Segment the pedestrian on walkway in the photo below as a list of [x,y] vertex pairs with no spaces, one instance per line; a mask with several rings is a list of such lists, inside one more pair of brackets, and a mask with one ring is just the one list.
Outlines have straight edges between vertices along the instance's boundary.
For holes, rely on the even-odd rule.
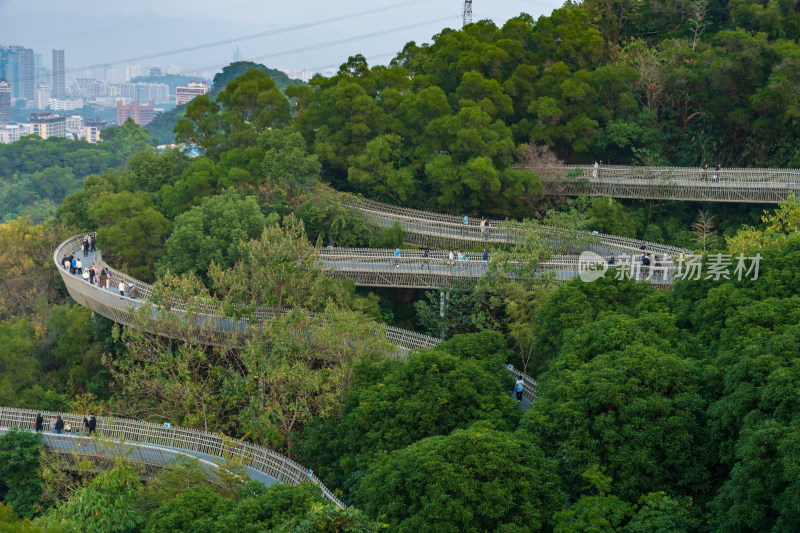
[[120,293],[121,297],[125,295],[125,285],[124,281],[121,280],[118,285],[118,289]]
[[62,434],[62,433],[64,426],[64,422],[59,414],[56,421],[55,428],[56,434]]
[[77,259],[74,257],[72,257],[70,261],[70,274],[73,274],[73,276],[76,272]]
[[89,248],[90,244],[89,245],[88,234],[87,237],[83,242],[83,257],[87,257],[89,252]]
[[719,179],[720,164],[716,162],[715,170],[713,177],[713,181],[718,183]]
[[84,416],[82,423],[81,433],[87,433],[89,428],[88,417],[86,416]]
[[90,414],[89,416],[87,425],[88,429],[88,434],[90,435],[96,430],[97,424],[96,418],[95,418],[93,414]]
[[105,275],[105,287],[106,289],[110,289],[110,284],[111,278],[110,274],[106,268],[104,268],[103,271]]
[[64,432],[67,433],[71,433],[72,431],[71,424],[68,422],[66,422],[64,428]]
[[96,249],[96,232],[91,233],[90,244],[90,251],[95,253]]
[[136,297],[136,286],[132,283],[130,283],[129,286],[129,297],[133,299],[137,298]]
[[463,267],[464,257],[463,253],[460,251],[458,251],[457,256],[458,263],[460,268],[462,268]]
[[37,413],[37,414],[34,421],[35,429],[36,432],[41,432],[43,429],[43,424],[44,420],[41,414],[42,413]]
[[430,270],[430,256],[429,251],[430,250],[426,249],[423,252],[423,261],[421,267],[421,269],[427,267],[428,270]]
[[76,274],[81,275],[83,274],[83,266],[82,261],[78,258],[76,258]]
[[53,417],[52,416],[49,424],[50,432],[54,432],[56,428],[56,419]]
[[455,258],[453,250],[449,250],[448,253],[447,260],[448,258],[447,265],[450,268],[452,268],[454,264],[454,258]]
[[89,275],[89,283],[93,285],[96,273],[96,267],[93,263],[89,270],[88,269]]
[[401,251],[399,245],[394,252],[395,262],[395,267],[398,268],[399,268],[399,260],[401,256]]
[[521,403],[524,391],[524,381],[520,375],[516,381],[514,390],[515,390],[517,402]]
[[68,260],[68,256],[65,255],[62,261],[63,266],[65,270],[71,270],[71,264],[69,258]]
[[485,236],[486,230],[486,222],[487,222],[485,217],[482,217],[480,223],[480,232],[482,240]]
[[608,264],[609,266],[613,266],[615,263],[615,258],[613,253],[611,253],[609,258],[608,260]]

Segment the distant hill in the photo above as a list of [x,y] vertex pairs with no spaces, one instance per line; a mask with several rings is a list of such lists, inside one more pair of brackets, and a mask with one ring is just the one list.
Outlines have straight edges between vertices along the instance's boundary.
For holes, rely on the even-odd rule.
[[261,64],[247,61],[239,61],[231,64],[223,68],[222,72],[215,75],[213,81],[213,87],[210,92],[213,97],[223,89],[229,82],[251,70],[256,69],[266,73],[271,77],[280,91],[285,92],[286,87],[303,84],[302,81],[290,78],[283,72],[275,69],[271,69]]

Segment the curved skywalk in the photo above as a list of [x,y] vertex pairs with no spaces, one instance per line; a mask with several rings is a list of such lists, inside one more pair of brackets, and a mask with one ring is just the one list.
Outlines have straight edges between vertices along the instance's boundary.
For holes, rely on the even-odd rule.
[[539,173],[545,193],[553,195],[573,196],[582,195],[620,198],[714,202],[759,203],[777,203],[785,201],[790,194],[800,195],[800,169],[733,168],[703,169],[696,167],[641,167],[606,165],[597,168],[589,165],[537,166],[526,167]]
[[[95,457],[99,459],[123,456],[149,470],[165,467],[183,458],[195,458],[214,480],[221,465],[232,459],[245,466],[249,477],[268,486],[277,482],[295,485],[307,479],[320,486],[324,497],[341,507],[342,503],[307,469],[290,459],[265,448],[252,444],[226,440],[217,435],[173,426],[169,427],[134,420],[108,417],[97,417],[97,431],[93,438],[73,433],[56,434],[48,431],[43,433],[43,443],[53,452],[68,456],[74,455]],[[12,427],[33,430],[37,411],[0,407],[0,435]],[[82,426],[82,415],[42,411],[38,411],[44,416],[46,429],[51,417],[59,416],[76,431]]]

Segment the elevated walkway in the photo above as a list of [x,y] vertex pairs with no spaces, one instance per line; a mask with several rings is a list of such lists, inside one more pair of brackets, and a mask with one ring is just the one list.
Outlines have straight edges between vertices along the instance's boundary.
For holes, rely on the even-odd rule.
[[[50,432],[43,433],[43,442],[53,452],[65,455],[75,454],[100,458],[123,456],[148,468],[162,468],[184,457],[197,459],[214,480],[220,466],[231,460],[243,465],[251,478],[268,485],[278,482],[296,485],[305,480],[309,480],[320,486],[324,497],[339,506],[344,506],[312,473],[297,463],[268,449],[251,444],[225,440],[219,436],[174,426],[168,427],[128,419],[105,417],[97,417],[96,439],[74,433],[58,435]],[[34,431],[34,421],[37,411],[0,407],[0,433],[4,433],[10,426]],[[59,415],[75,429],[82,428],[82,416],[74,414],[40,411],[45,420],[46,428],[50,419]]]
[[791,193],[800,195],[800,169],[728,168],[718,170],[687,167],[652,167],[606,166],[601,167],[566,165],[557,167],[526,167],[539,174],[545,193],[550,195],[573,196],[581,195],[639,199],[696,201],[703,202],[776,203],[785,201]]
[[[71,297],[77,302],[90,308],[97,313],[118,323],[125,325],[131,325],[135,313],[143,306],[152,306],[149,302],[152,291],[152,286],[118,271],[109,265],[105,264],[99,251],[90,253],[85,258],[80,248],[83,236],[79,235],[63,242],[54,252],[53,259]],[[407,354],[413,350],[430,348],[442,341],[436,338],[399,328],[387,326],[385,332],[387,340],[398,349],[398,355]],[[106,289],[89,283],[79,276],[71,274],[61,266],[62,257],[72,253],[81,258],[83,263],[87,267],[93,264],[106,268],[111,277],[110,288]],[[238,332],[244,330],[248,324],[245,319],[237,320],[227,317],[207,313],[201,318],[211,325],[219,337],[228,345],[235,345]],[[382,251],[379,264],[383,270],[399,271],[404,270],[394,266],[393,252]],[[531,400],[535,398],[535,381],[527,376],[523,376],[526,381],[525,399]],[[132,298],[128,295],[120,295],[117,286],[122,281],[128,288],[132,283],[136,288],[136,297]],[[266,321],[275,316],[275,310],[263,309],[256,313],[260,321]],[[327,249],[323,251],[332,262],[340,251]],[[174,302],[170,311],[176,313],[184,313],[180,302]],[[346,256],[338,261],[340,265],[351,264],[352,260]],[[407,264],[403,269],[416,271],[417,265]],[[407,257],[408,262],[415,258]],[[363,268],[363,272],[372,272]]]
[[[491,227],[482,229],[480,225],[480,219],[468,218],[469,224],[464,225],[461,217],[401,207],[393,206],[351,195],[344,195],[345,205],[359,211],[367,222],[380,227],[390,227],[397,222],[407,231],[407,243],[423,246],[455,246],[459,243],[487,245],[512,243],[523,236],[523,229],[517,221],[490,219]],[[672,246],[629,238],[586,231],[571,231],[549,226],[542,226],[545,236],[555,243],[559,243],[565,251],[579,253],[587,249],[604,256],[611,254],[637,254],[641,245],[645,244],[649,252],[670,257],[681,253],[682,249]],[[576,238],[581,241],[576,247]]]

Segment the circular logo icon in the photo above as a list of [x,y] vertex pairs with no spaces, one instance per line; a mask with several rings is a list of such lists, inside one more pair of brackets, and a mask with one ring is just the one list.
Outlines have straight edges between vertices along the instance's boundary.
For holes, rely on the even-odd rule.
[[591,251],[583,251],[579,257],[578,270],[578,274],[581,280],[588,283],[596,280],[604,276],[608,268],[608,265],[604,258],[597,254]]

